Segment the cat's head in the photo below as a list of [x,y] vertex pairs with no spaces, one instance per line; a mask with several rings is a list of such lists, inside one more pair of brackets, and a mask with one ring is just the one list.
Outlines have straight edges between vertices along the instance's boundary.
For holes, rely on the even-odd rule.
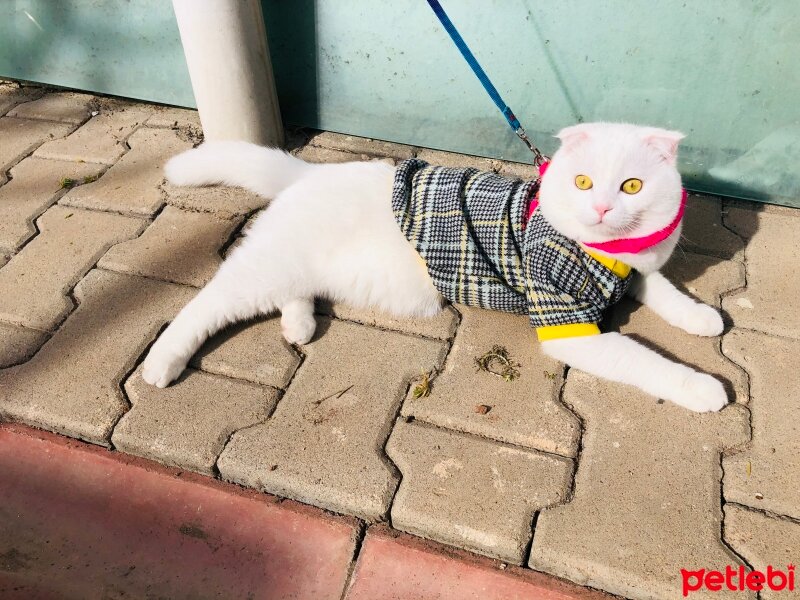
[[567,237],[580,242],[603,242],[615,239],[646,236],[669,225],[678,211],[682,196],[681,179],[676,167],[677,147],[684,134],[658,128],[612,123],[585,123],[563,129],[556,135],[562,142],[543,177],[539,197],[542,214],[555,229]]

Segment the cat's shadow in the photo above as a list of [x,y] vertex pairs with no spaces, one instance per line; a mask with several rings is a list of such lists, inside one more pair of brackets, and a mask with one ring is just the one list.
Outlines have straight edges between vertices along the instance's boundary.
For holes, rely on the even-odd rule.
[[314,335],[309,343],[313,343],[323,337],[331,327],[334,318],[330,315],[325,313],[321,313],[315,310],[316,327]]
[[[683,293],[700,302],[709,302],[692,292],[692,283],[701,279],[707,272],[721,263],[729,261],[738,264],[744,273],[744,258],[747,246],[759,227],[758,213],[765,211],[765,205],[754,202],[691,194],[687,208],[681,239],[672,256],[662,270],[665,276]],[[717,297],[713,305],[721,311],[726,326],[725,333],[733,326],[731,316],[721,309],[721,298],[736,290],[738,286],[732,285],[731,289],[722,292],[722,297]]]

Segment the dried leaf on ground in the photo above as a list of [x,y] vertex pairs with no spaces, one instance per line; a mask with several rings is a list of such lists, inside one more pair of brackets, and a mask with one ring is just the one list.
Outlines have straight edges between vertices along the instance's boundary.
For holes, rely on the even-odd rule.
[[513,361],[510,357],[506,348],[495,344],[492,349],[481,356],[475,358],[478,371],[486,372],[499,377],[506,381],[512,381],[516,379],[520,376],[519,368],[521,365]]
[[412,388],[412,397],[415,399],[423,398],[429,396],[430,392],[430,373],[423,373],[420,382]]

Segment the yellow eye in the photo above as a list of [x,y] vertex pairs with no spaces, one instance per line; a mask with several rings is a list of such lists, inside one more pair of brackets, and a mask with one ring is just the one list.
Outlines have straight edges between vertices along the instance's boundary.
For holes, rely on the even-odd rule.
[[630,178],[623,182],[620,189],[625,193],[631,195],[638,193],[642,189],[643,183],[640,179],[634,178]]
[[582,190],[587,190],[593,187],[593,183],[591,178],[585,175],[578,175],[575,179],[575,186]]

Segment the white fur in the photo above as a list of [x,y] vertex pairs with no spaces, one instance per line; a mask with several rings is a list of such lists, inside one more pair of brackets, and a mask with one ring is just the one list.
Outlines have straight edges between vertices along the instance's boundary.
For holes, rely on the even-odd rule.
[[687,366],[669,360],[633,340],[618,333],[613,332],[592,336],[543,341],[543,348],[548,355],[589,373],[614,381],[633,385],[654,396],[668,400],[697,412],[717,411],[727,403],[726,393],[721,383],[709,375],[697,372]]
[[[390,210],[394,168],[382,162],[313,165],[282,152],[241,142],[215,142],[184,153],[169,161],[164,172],[175,185],[200,185],[216,183],[241,186],[275,200],[256,220],[243,241],[229,256],[210,283],[181,312],[156,342],[144,362],[144,380],[162,388],[179,376],[189,360],[208,337],[229,323],[280,309],[282,333],[289,343],[307,344],[314,334],[313,299],[321,296],[359,307],[376,307],[396,315],[428,317],[440,310],[442,300],[417,254],[401,232]],[[676,213],[680,197],[680,178],[675,168],[675,151],[682,134],[651,128],[602,123],[580,125],[561,131],[562,148],[555,154],[541,188],[540,203],[544,215],[557,230],[572,239],[590,242],[645,235],[666,226]],[[618,333],[543,342],[544,352],[577,368],[615,381],[630,384],[695,411],[719,410],[728,401],[721,384],[711,377],[669,360]],[[667,261],[679,237],[679,229],[668,240],[639,254],[618,257],[645,275],[631,292],[670,323],[698,335],[719,335],[723,326],[717,311],[683,296],[656,271]],[[629,197],[618,190],[622,181],[635,176],[644,182],[641,192]],[[573,183],[577,174],[589,175],[594,183],[591,190],[578,190]],[[603,218],[591,205],[600,203],[608,209]]]

